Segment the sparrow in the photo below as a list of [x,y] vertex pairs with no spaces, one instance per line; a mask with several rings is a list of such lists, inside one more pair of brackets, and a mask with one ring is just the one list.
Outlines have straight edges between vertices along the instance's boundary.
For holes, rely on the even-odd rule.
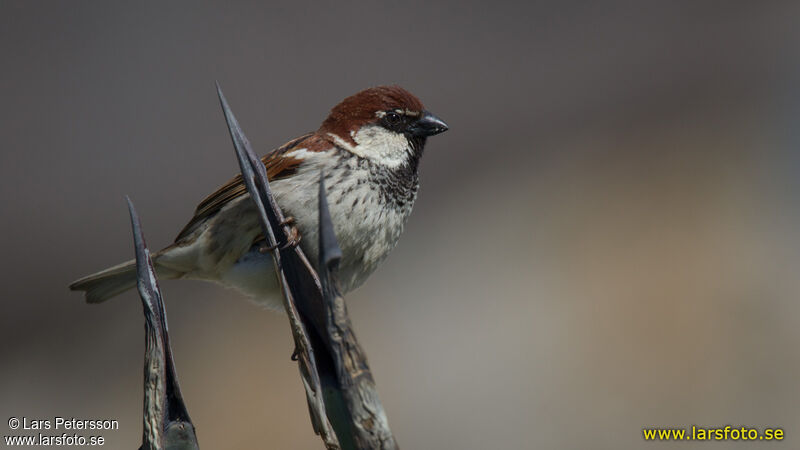
[[[398,86],[380,86],[361,91],[345,99],[333,108],[317,130],[293,139],[262,158],[275,199],[302,238],[298,244],[314,265],[318,258],[318,194],[320,173],[324,173],[327,198],[334,228],[342,253],[338,276],[341,289],[346,293],[361,285],[395,247],[412,210],[419,188],[418,169],[427,138],[448,130],[446,123],[427,110],[416,96]],[[156,273],[160,279],[195,279],[212,281],[237,290],[267,308],[282,309],[282,298],[276,276],[269,276],[269,270],[274,272],[271,256],[267,253],[255,207],[239,174],[197,205],[193,216],[171,245],[153,254]],[[87,303],[100,303],[134,287],[136,283],[135,261],[131,260],[77,280],[69,286],[71,290],[84,291]]]

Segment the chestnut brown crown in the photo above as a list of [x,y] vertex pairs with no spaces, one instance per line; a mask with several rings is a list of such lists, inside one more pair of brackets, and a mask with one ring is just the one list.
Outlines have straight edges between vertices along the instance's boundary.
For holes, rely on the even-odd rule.
[[363,126],[370,124],[377,124],[393,131],[421,137],[440,133],[447,130],[447,125],[442,121],[425,110],[421,101],[415,96],[406,90],[398,86],[379,86],[364,90],[346,98],[332,109],[329,115],[321,125],[320,131],[324,133],[332,133],[347,141],[352,141],[351,135]]

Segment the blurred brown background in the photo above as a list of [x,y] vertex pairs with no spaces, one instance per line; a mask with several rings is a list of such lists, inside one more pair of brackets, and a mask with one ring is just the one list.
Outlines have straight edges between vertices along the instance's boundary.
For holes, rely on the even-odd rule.
[[[219,80],[251,141],[263,152],[315,127],[340,99],[370,85],[398,83],[415,93],[452,128],[430,140],[422,166],[422,191],[405,235],[387,263],[347,300],[360,338],[366,347],[390,422],[403,449],[630,449],[673,446],[642,441],[642,426],[784,426],[784,443],[724,443],[725,448],[797,448],[800,429],[800,215],[799,98],[800,2],[647,2],[581,4],[517,2],[342,2],[271,5],[261,2],[194,3],[48,2],[3,1],[0,5],[0,192],[2,196],[2,313],[0,321],[0,418],[69,416],[120,419],[121,430],[105,433],[108,448],[136,448],[141,436],[143,324],[140,302],[134,293],[93,307],[65,288],[72,279],[132,257],[131,234],[123,194],[133,197],[152,248],[166,246],[190,217],[196,203],[238,171],[212,81]],[[200,282],[164,282],[164,288],[180,381],[204,449],[321,449],[311,430],[285,317],[261,310],[232,292]]]

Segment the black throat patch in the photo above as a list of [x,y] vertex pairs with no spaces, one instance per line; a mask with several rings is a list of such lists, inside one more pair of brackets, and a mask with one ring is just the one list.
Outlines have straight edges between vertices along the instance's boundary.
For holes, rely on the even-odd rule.
[[386,205],[392,205],[401,210],[411,208],[416,198],[419,186],[418,168],[425,142],[425,138],[416,138],[410,141],[412,152],[408,161],[396,168],[389,168],[375,163],[366,158],[354,154],[338,146],[336,148],[342,161],[357,157],[357,166],[361,169],[366,169],[369,174],[369,183],[380,192],[381,198]]

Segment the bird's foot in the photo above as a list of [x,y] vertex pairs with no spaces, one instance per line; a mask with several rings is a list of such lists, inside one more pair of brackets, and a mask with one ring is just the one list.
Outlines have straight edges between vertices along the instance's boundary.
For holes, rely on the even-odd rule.
[[[280,246],[280,250],[297,247],[301,241],[302,236],[296,226],[291,226],[289,233],[287,237],[287,242],[282,246]],[[259,252],[263,254],[274,250],[279,247],[278,245],[271,246],[264,245],[259,248]],[[293,222],[292,218],[289,219]]]
[[292,248],[297,247],[301,241],[302,236],[296,226],[291,226],[287,239],[287,243],[281,248],[283,250],[291,247]]

